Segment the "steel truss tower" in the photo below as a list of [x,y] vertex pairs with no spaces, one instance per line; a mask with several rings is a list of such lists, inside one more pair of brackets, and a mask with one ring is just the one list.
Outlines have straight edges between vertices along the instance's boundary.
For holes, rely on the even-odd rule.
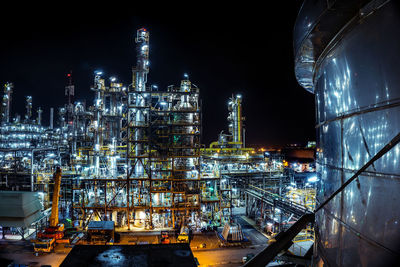
[[165,91],[153,91],[150,87],[146,87],[147,77],[149,70],[149,33],[143,28],[138,30],[136,39],[137,47],[137,65],[133,70],[133,82],[128,91],[127,120],[127,146],[126,213],[129,230],[131,221],[136,226],[143,226],[149,229],[156,227],[174,227],[189,223],[198,223],[200,208],[199,190],[200,170],[199,160],[200,154],[200,120],[199,89],[192,86],[190,80],[183,80],[178,88],[171,86]]

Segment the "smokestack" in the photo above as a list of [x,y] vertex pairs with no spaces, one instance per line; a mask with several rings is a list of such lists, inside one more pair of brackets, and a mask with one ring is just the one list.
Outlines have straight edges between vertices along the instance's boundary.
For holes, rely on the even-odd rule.
[[50,108],[50,129],[53,129],[53,125],[54,115],[54,108]]
[[32,96],[27,96],[26,99],[26,109],[25,120],[27,123],[31,119],[32,113]]
[[37,111],[37,116],[38,114],[37,120],[37,124],[40,125],[41,125],[42,118],[42,114],[43,110],[39,107]]

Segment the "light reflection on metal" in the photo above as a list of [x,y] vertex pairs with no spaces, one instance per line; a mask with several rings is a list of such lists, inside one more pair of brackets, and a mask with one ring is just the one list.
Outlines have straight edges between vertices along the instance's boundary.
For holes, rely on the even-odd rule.
[[[319,192],[316,199],[321,203],[326,199],[383,147],[400,131],[398,120],[400,109],[400,91],[399,70],[395,67],[400,59],[400,13],[395,1],[337,1],[330,3],[326,1],[305,1],[297,19],[294,32],[295,64],[296,79],[303,87],[316,95],[317,123],[317,163]],[[390,265],[400,254],[398,243],[400,236],[397,225],[400,218],[400,211],[396,208],[400,202],[397,196],[400,189],[399,176],[399,147],[397,146],[376,162],[354,182],[315,215],[318,229],[317,248],[318,257],[322,257],[327,264],[343,266],[354,265]]]

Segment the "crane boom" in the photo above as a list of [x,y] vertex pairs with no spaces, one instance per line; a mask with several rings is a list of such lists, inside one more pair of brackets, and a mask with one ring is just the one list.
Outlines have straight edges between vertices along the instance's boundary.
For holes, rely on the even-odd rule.
[[60,190],[62,173],[60,167],[57,167],[57,169],[53,177],[54,177],[54,186],[52,204],[52,209],[49,221],[50,223],[50,227],[57,227],[57,226],[59,222],[59,207],[58,209]]
[[49,252],[54,251],[56,244],[63,238],[64,234],[64,225],[59,223],[59,207],[58,209],[60,191],[62,174],[61,172],[61,168],[57,167],[56,171],[53,176],[54,180],[54,186],[52,202],[52,208],[49,220],[49,226],[43,231],[37,233],[37,240],[34,241],[34,252]]

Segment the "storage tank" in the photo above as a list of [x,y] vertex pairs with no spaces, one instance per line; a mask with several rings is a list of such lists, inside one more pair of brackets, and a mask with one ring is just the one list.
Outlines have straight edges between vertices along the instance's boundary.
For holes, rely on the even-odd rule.
[[[307,90],[315,94],[316,109],[317,149],[317,171],[319,176],[317,202],[321,204],[347,180],[400,132],[400,20],[399,5],[397,1],[345,0],[327,1],[305,0],[299,13],[294,30],[295,74],[298,82]],[[396,145],[386,153],[316,213],[316,247],[314,255],[314,265],[321,266],[323,261],[326,266],[393,266],[400,254],[400,146]]]

